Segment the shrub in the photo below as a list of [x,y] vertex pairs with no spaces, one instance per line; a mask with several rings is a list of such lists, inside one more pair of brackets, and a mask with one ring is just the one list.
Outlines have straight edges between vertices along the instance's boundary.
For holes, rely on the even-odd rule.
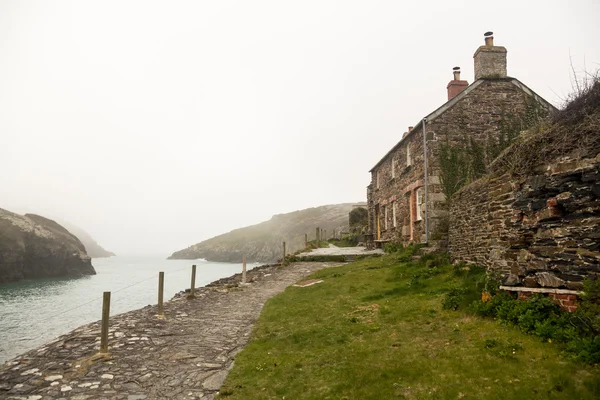
[[460,288],[456,287],[449,290],[445,295],[442,301],[442,309],[457,310],[463,300],[466,293],[467,292],[465,288]]
[[[485,317],[496,317],[499,321],[517,326],[525,332],[537,336],[542,340],[563,343],[567,352],[578,361],[586,363],[600,363],[600,282],[596,280],[585,280],[584,285],[585,292],[581,297],[578,310],[572,314],[563,310],[547,296],[534,295],[527,301],[517,300],[505,292],[497,294],[489,302],[475,301],[471,304],[471,311],[478,315]],[[450,299],[447,304],[451,304]]]
[[385,244],[384,248],[384,252],[387,253],[396,253],[404,250],[404,246],[399,242],[389,242]]

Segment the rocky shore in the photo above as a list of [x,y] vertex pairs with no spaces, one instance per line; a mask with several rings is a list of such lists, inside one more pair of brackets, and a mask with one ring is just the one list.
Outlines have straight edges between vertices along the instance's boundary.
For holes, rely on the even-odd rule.
[[340,263],[295,263],[283,268],[273,265],[258,267],[247,272],[248,285],[241,285],[241,273],[222,279],[196,290],[195,299],[189,299],[186,292],[180,292],[170,301],[165,303],[165,319],[158,319],[156,305],[110,317],[109,354],[98,354],[100,341],[100,322],[92,323],[78,328],[37,349],[32,350],[5,363],[0,369],[0,399],[31,400],[75,399],[82,400],[115,399],[139,400],[148,399],[213,399],[232,365],[235,356],[247,343],[254,323],[267,299],[277,294],[306,275],[323,268]]

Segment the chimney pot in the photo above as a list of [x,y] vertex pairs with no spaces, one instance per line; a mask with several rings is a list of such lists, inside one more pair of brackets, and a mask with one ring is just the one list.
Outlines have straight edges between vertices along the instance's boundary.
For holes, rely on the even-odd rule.
[[456,66],[458,67],[454,67],[453,70],[454,80],[456,81],[460,80],[460,67]]
[[414,127],[413,126],[409,126],[408,129],[409,133]]
[[487,46],[491,46],[495,45],[493,43],[494,36],[493,38],[493,32],[489,31],[484,34],[485,41],[485,45]]

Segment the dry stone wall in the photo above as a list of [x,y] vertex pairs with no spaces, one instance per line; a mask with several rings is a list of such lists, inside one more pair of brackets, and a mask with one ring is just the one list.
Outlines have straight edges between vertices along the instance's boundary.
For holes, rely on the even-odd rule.
[[457,261],[482,264],[503,274],[506,285],[532,287],[562,288],[580,290],[585,277],[600,274],[600,153],[596,157],[582,158],[564,158],[549,165],[543,165],[531,172],[530,176],[523,178],[514,177],[507,173],[499,176],[485,178],[463,188],[453,197],[450,214],[449,243],[449,254]]

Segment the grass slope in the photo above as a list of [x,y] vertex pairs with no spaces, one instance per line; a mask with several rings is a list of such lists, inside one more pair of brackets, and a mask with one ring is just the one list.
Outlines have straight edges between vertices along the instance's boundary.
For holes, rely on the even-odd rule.
[[456,287],[472,282],[471,289],[462,303],[469,302],[480,294],[473,283],[482,277],[475,272],[458,270],[447,264],[431,262],[410,262],[410,254],[399,253],[373,259],[365,259],[340,267],[326,269],[312,275],[309,279],[323,279],[323,283],[304,288],[292,287],[267,302],[248,345],[236,358],[235,364],[221,390],[221,399],[499,399],[596,399],[600,393],[600,370],[596,367],[576,364],[562,356],[558,347],[522,333],[518,329],[467,314],[460,307],[458,311],[443,310],[441,305],[446,293]]

